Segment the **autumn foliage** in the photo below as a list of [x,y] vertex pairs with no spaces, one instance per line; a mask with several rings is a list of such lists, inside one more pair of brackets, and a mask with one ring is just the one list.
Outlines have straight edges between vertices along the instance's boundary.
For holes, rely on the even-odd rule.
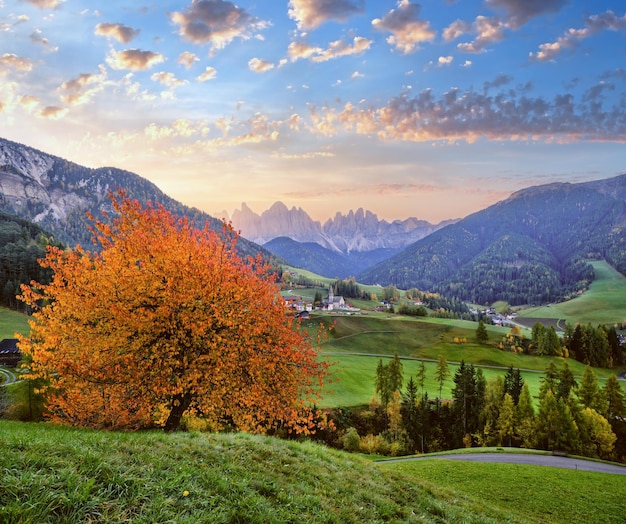
[[23,286],[21,299],[34,309],[30,335],[20,339],[19,346],[25,356],[31,378],[43,378],[47,411],[52,420],[73,425],[130,429],[162,425],[169,430],[178,428],[183,414],[195,414],[207,418],[214,428],[227,427],[263,433],[279,426],[298,431],[310,430],[313,415],[308,407],[317,399],[328,365],[320,361],[312,342],[287,313],[262,259],[241,259],[235,251],[237,236],[227,225],[221,235],[207,226],[198,230],[187,219],[174,217],[160,205],[141,205],[121,194],[111,196],[117,219],[107,223],[94,220],[94,235],[102,249],[95,254],[79,247],[67,252],[51,246],[41,264],[54,272],[51,284]]

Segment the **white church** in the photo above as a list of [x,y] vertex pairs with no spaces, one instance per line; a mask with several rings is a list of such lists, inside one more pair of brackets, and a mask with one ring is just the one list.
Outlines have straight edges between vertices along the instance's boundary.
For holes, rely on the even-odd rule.
[[343,296],[335,296],[332,284],[329,287],[329,294],[327,304],[327,309],[330,310],[338,309],[342,309],[346,308],[346,304]]

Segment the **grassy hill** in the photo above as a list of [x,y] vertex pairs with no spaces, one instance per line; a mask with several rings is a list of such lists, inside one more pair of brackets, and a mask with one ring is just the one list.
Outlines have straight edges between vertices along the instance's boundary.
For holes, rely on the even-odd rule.
[[626,278],[603,260],[591,262],[594,270],[595,277],[588,290],[580,296],[568,301],[540,307],[523,309],[519,313],[520,317],[562,319],[572,324],[580,323],[584,324],[589,323],[593,325],[604,324],[623,323],[626,319]]
[[[449,464],[439,460],[416,463],[380,464],[308,442],[293,442],[244,434],[166,434],[159,432],[118,433],[82,430],[39,424],[0,422],[0,521],[7,524],[34,522],[149,522],[344,523],[363,522],[532,523],[619,522],[622,518],[623,501],[626,496],[626,477],[538,467],[491,464]],[[453,470],[458,472],[450,481],[440,475]],[[531,490],[536,496],[520,496]]]
[[[532,396],[538,395],[543,373],[552,360],[560,370],[565,359],[555,357],[522,355],[499,350],[494,346],[484,346],[475,343],[476,323],[467,321],[429,318],[415,318],[384,314],[370,314],[361,316],[313,316],[309,323],[310,330],[321,322],[332,327],[329,340],[322,347],[323,355],[335,364],[330,368],[339,380],[329,385],[320,407],[353,406],[368,404],[373,395],[377,364],[380,358],[390,358],[397,352],[403,362],[405,382],[411,376],[415,376],[421,359],[426,360],[426,379],[425,388],[431,399],[439,396],[439,386],[435,379],[435,368],[439,355],[443,355],[449,363],[450,377],[444,385],[442,393],[444,398],[450,398],[456,364],[462,360],[482,368],[487,379],[497,374],[503,375],[509,366],[523,370],[522,376],[529,385]],[[491,344],[495,345],[510,328],[487,326]],[[586,366],[572,359],[568,359],[568,365],[575,376],[581,377]],[[618,370],[594,369],[598,379],[606,379],[609,374]],[[454,343],[455,338],[467,339],[467,343]]]

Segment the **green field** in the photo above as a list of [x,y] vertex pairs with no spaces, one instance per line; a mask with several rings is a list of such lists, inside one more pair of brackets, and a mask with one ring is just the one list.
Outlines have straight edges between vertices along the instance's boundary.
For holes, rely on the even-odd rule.
[[[324,358],[335,363],[330,368],[336,380],[327,387],[321,406],[328,407],[342,406],[346,407],[368,404],[374,394],[374,381],[379,358],[389,359],[397,352],[403,361],[405,381],[411,376],[415,376],[420,360],[426,360],[426,381],[425,388],[431,399],[439,396],[439,386],[435,379],[435,362],[442,354],[450,364],[450,377],[443,386],[442,394],[443,398],[450,398],[454,372],[461,359],[482,368],[487,379],[498,374],[503,375],[510,365],[521,371],[533,397],[538,394],[542,375],[552,360],[559,370],[563,365],[564,359],[556,357],[541,357],[504,352],[492,346],[482,346],[474,342],[476,322],[415,318],[384,314],[356,316],[328,315],[314,316],[309,323],[311,328],[321,321],[328,326],[333,326],[330,332],[330,339],[321,347]],[[495,344],[510,329],[488,326],[490,342]],[[582,376],[585,366],[581,363],[568,358],[568,366],[576,377]],[[595,369],[598,379],[604,379],[617,370]],[[456,344],[454,338],[467,338],[467,343]]]
[[595,278],[587,292],[570,301],[540,307],[523,309],[519,311],[519,316],[524,317],[563,319],[574,325],[578,323],[585,324],[590,323],[595,326],[601,324],[620,324],[626,320],[626,278],[604,261],[595,261],[591,263],[594,268]]
[[150,431],[127,433],[85,430],[41,424],[0,421],[0,522],[7,524],[113,522],[146,523],[158,522],[265,523],[301,522],[314,523],[456,523],[460,524],[535,523],[591,524],[623,521],[623,502],[626,498],[626,476],[528,466],[450,462],[439,459],[422,462],[381,463],[305,441],[299,442],[239,433],[208,434]]
[[615,475],[558,469],[548,467],[511,464],[477,463],[436,459],[389,464],[385,466],[440,487],[444,486],[454,492],[462,492],[471,500],[488,504],[494,508],[511,511],[533,522],[558,523],[611,523],[624,522],[624,500],[619,493],[626,488],[626,477]]
[[0,339],[11,338],[15,338],[15,333],[28,334],[30,329],[28,323],[28,317],[25,315],[6,308],[0,308]]

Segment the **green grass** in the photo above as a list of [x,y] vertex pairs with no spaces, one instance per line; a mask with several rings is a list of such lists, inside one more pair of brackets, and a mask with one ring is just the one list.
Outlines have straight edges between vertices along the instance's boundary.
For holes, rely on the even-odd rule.
[[435,459],[389,464],[384,466],[437,486],[445,486],[454,492],[461,492],[473,500],[480,501],[495,509],[511,511],[534,522],[598,524],[624,522],[624,502],[626,495],[626,476],[558,469],[547,467],[510,464],[492,464]]
[[9,309],[7,308],[0,307],[0,340],[7,338],[15,338],[15,333],[28,334],[30,330],[28,323],[28,317],[25,315]]
[[[368,404],[375,393],[374,382],[379,358],[350,355],[334,354],[327,357],[334,362],[331,370],[336,380],[326,386],[323,399],[318,405],[325,408],[342,407],[353,407]],[[426,374],[425,389],[432,400],[439,396],[439,385],[435,378],[435,362],[425,362]],[[539,391],[542,373],[522,372],[523,379],[528,383],[532,395],[536,395]],[[410,376],[415,376],[420,363],[416,360],[409,360],[403,359],[403,366],[405,384]],[[442,391],[443,398],[451,398],[451,390],[454,385],[452,379],[457,366],[449,364],[450,377],[444,384]],[[499,370],[484,368],[483,372],[487,380],[497,375],[504,375],[505,370]]]
[[[308,442],[293,442],[244,434],[214,434],[145,432],[129,433],[88,431],[54,426],[0,421],[0,520],[3,524],[34,523],[130,522],[135,523],[171,522],[182,523],[212,522],[280,523],[285,522],[319,523],[434,522],[460,523],[539,522],[525,517],[524,507],[496,507],[489,498],[481,499],[466,494],[463,489],[450,489],[445,482],[438,484],[399,466],[379,465],[369,460]],[[601,509],[603,501],[623,493],[617,485],[593,502]],[[561,493],[553,492],[555,502],[561,499]],[[510,487],[518,481],[512,478],[507,481]]]
[[604,261],[592,261],[595,273],[595,278],[587,292],[572,300],[552,305],[520,310],[519,315],[525,317],[564,319],[572,324],[579,323],[595,325],[621,323],[626,319],[626,278]]
[[[543,373],[551,361],[555,362],[557,369],[562,369],[564,359],[555,357],[542,357],[518,354],[502,351],[492,346],[484,346],[474,343],[476,323],[441,319],[423,319],[384,314],[356,316],[314,316],[310,322],[311,329],[321,321],[327,325],[333,325],[329,339],[321,348],[324,357],[335,363],[330,369],[338,380],[327,386],[320,407],[348,407],[368,404],[374,394],[374,382],[378,360],[392,357],[396,351],[403,361],[405,382],[411,376],[415,376],[420,359],[426,360],[426,381],[425,388],[431,399],[439,396],[439,386],[435,379],[435,361],[443,354],[450,364],[450,377],[443,386],[442,397],[451,398],[452,379],[456,367],[453,363],[463,361],[483,368],[484,375],[488,379],[498,374],[504,375],[509,366],[523,370],[522,375],[529,386],[532,397],[538,394]],[[510,329],[489,326],[490,339],[494,344]],[[585,368],[584,364],[568,358],[568,365],[573,374],[578,377],[582,376]],[[598,379],[605,379],[616,370],[594,369]],[[469,342],[461,344],[454,343],[454,337],[466,337]]]

